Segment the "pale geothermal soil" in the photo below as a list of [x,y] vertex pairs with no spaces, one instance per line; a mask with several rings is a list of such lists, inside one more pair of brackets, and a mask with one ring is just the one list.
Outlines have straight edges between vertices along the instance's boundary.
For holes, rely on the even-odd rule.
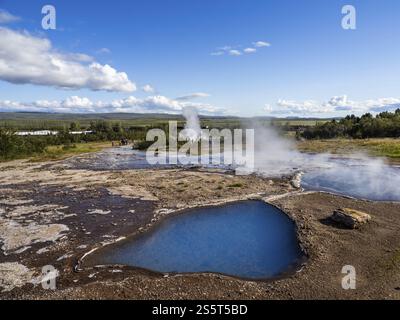
[[[400,204],[360,201],[322,193],[303,193],[293,188],[289,180],[264,179],[253,176],[240,177],[218,170],[209,171],[192,169],[105,171],[72,170],[64,162],[48,163],[30,163],[23,160],[0,164],[0,298],[5,299],[150,299],[297,299],[400,298]],[[88,252],[139,232],[144,232],[166,216],[191,207],[220,204],[247,199],[263,199],[281,208],[297,223],[299,241],[310,258],[300,272],[281,279],[268,282],[253,282],[212,274],[165,276],[127,267],[91,268],[77,262]],[[358,230],[347,230],[331,224],[328,219],[334,210],[341,207],[347,207],[366,212],[372,216],[372,222]],[[56,291],[43,290],[39,282],[42,266],[53,265],[59,272]],[[357,272],[357,289],[346,291],[341,288],[342,270],[343,265],[353,265]]]

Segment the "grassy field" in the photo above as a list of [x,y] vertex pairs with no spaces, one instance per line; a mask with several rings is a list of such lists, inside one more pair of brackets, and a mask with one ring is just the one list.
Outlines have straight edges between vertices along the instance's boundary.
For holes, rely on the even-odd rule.
[[47,147],[45,153],[30,158],[30,160],[34,162],[47,161],[53,161],[60,160],[76,155],[80,154],[91,153],[100,151],[105,148],[111,147],[111,142],[92,142],[90,143],[82,143],[76,144],[69,146],[51,146]]
[[[72,122],[78,123],[81,129],[89,128],[91,121],[103,120],[111,124],[118,123],[126,130],[133,127],[133,131],[138,131],[156,127],[163,127],[171,120],[178,121],[179,127],[183,128],[185,122],[182,116],[177,115],[139,114],[51,114],[29,113],[0,113],[0,128],[8,127],[17,130],[32,130],[68,128]],[[310,140],[298,142],[299,151],[316,153],[329,152],[336,154],[347,154],[357,152],[365,152],[372,156],[387,157],[400,163],[400,139],[389,139],[363,139],[357,140],[345,139],[323,140]],[[203,128],[228,128],[232,129],[250,127],[255,122],[266,125],[271,124],[277,128],[283,128],[283,133],[288,137],[294,139],[296,132],[300,127],[304,128],[328,121],[328,119],[281,119],[262,117],[250,118],[228,117],[209,117],[201,116],[201,124]],[[76,154],[100,151],[103,147],[111,146],[111,142],[87,143],[77,144],[73,147],[57,146],[47,147],[45,153],[33,157],[32,161],[53,160],[63,159]]]
[[[18,130],[57,130],[70,127],[71,122],[78,123],[81,129],[85,129],[89,127],[91,122],[101,120],[111,123],[119,123],[123,128],[138,127],[155,127],[164,125],[170,120],[178,121],[180,126],[184,126],[184,118],[180,115],[154,114],[59,114],[36,113],[0,113],[0,127]],[[244,118],[229,116],[218,117],[214,116],[201,116],[201,123],[203,127],[218,128],[239,128],[243,126],[250,125],[255,121],[262,124],[268,124],[272,123],[277,126],[311,126],[328,121],[323,119],[283,119],[262,117],[250,118]]]
[[382,157],[386,157],[396,161],[400,162],[400,139],[387,138],[383,139],[361,139],[357,140],[345,139],[321,140],[309,140],[298,142],[298,147],[300,151],[305,152],[317,153],[328,152],[335,154],[346,154],[360,152],[364,152],[372,156]]

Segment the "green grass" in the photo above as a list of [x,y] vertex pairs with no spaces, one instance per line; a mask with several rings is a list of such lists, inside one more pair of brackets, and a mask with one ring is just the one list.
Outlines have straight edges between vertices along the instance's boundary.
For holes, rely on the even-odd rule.
[[390,158],[399,159],[400,159],[400,140],[395,140],[397,141],[389,141],[373,142],[369,144],[369,148],[371,149],[371,153],[374,155],[379,156],[385,156]]
[[231,188],[242,188],[244,185],[240,183],[236,183],[234,184],[229,185],[226,187]]
[[92,143],[82,143],[76,144],[69,146],[51,146],[47,147],[44,153],[42,154],[31,157],[30,160],[34,162],[47,161],[53,161],[60,160],[76,155],[101,151],[103,149],[111,146],[111,142],[94,142]]
[[400,139],[388,138],[383,139],[343,139],[321,140],[309,140],[298,142],[298,147],[300,151],[305,152],[319,153],[328,152],[335,154],[346,154],[358,152],[364,152],[372,156],[382,157],[386,157],[396,161],[400,161]]
[[[20,130],[40,130],[45,129],[58,130],[64,128],[69,128],[71,122],[79,123],[81,129],[89,128],[91,122],[101,120],[111,123],[120,123],[122,127],[126,128],[133,127],[142,127],[164,125],[170,120],[178,121],[180,126],[184,126],[184,118],[180,115],[154,114],[137,114],[121,113],[99,114],[62,114],[40,113],[0,113],[0,127],[5,127]],[[203,127],[218,128],[239,128],[244,124],[250,125],[255,121],[262,124],[270,124],[271,122],[278,127],[287,125],[292,126],[314,126],[318,123],[323,123],[329,120],[321,119],[271,119],[263,117],[253,118],[244,118],[229,116],[220,117],[210,116],[201,116],[201,122]]]

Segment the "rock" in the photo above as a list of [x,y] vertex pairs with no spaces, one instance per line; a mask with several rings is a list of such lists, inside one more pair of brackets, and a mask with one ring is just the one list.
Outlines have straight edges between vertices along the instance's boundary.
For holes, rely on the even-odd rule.
[[72,253],[69,253],[65,254],[57,259],[56,261],[60,261],[66,259],[67,259],[73,256],[73,255]]
[[371,216],[366,213],[357,210],[346,208],[341,208],[343,209],[338,209],[334,211],[333,215],[331,217],[332,220],[343,225],[344,226],[353,229],[359,228],[361,225],[365,224],[371,220]]
[[110,213],[112,212],[109,210],[93,209],[95,210],[91,209],[88,209],[87,212],[87,214],[93,214],[106,215]]
[[36,253],[40,255],[41,254],[48,252],[50,250],[46,247],[44,248],[39,249]]
[[304,174],[303,172],[299,171],[298,173],[297,171],[291,180],[291,184],[294,188],[299,189],[301,188],[301,181],[302,177]]

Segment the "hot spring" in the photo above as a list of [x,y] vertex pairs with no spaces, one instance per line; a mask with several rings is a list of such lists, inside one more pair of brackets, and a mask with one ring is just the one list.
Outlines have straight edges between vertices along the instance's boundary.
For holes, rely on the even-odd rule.
[[267,279],[295,271],[300,267],[305,258],[297,240],[295,224],[280,210],[261,201],[244,201],[216,207],[197,208],[182,214],[167,218],[152,230],[126,241],[105,248],[89,257],[89,264],[105,264],[109,265],[120,264],[141,268],[162,273],[202,273],[206,272],[215,273],[250,279]]
[[302,181],[302,187],[309,190],[320,190],[357,198],[375,201],[400,201],[400,168],[397,166],[385,164],[382,160],[365,157],[346,158],[340,157],[331,157],[321,164],[306,168]]
[[[256,167],[254,172],[267,178],[287,176],[299,171],[305,172],[302,178],[302,187],[308,190],[327,191],[338,194],[376,201],[400,201],[400,167],[386,164],[383,160],[360,155],[341,157],[328,154],[304,154],[296,151],[280,150],[275,146],[270,153],[256,150],[255,159]],[[122,147],[105,150],[89,157],[74,158],[69,161],[72,168],[94,170],[122,170],[185,167],[178,164],[152,165],[147,161],[145,152],[133,150],[129,147]],[[231,166],[226,166],[222,164],[209,164],[201,167],[227,169],[235,169]],[[178,155],[181,157],[191,158],[186,155]],[[218,160],[218,154],[213,157]]]

